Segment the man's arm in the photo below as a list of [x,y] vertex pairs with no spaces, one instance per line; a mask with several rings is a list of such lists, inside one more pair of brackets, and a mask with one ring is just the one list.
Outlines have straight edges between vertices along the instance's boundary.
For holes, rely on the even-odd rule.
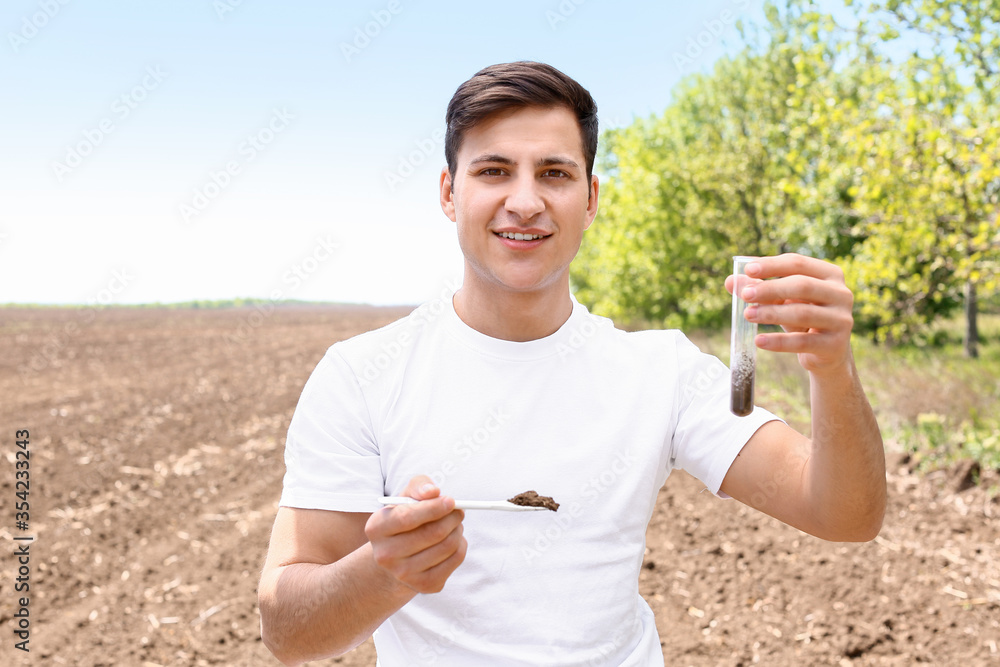
[[786,523],[821,538],[836,541],[865,541],[873,539],[881,528],[886,502],[885,462],[881,434],[859,380],[850,347],[853,296],[844,283],[842,270],[830,263],[794,254],[759,259],[747,272],[752,278],[774,278],[751,285],[744,299],[758,305],[748,308],[746,317],[754,322],[782,325],[784,332],[759,335],[756,342],[759,349],[798,354],[800,364],[809,372],[813,438],[809,440],[781,422],[771,422],[758,429],[735,460],[721,485],[721,491]]
[[415,477],[402,494],[424,501],[413,505],[385,508],[372,514],[279,508],[258,590],[262,639],[270,651],[287,666],[343,654],[367,639],[382,622],[419,593],[437,593],[464,558],[467,545],[462,534],[463,511],[454,509],[454,499],[440,496],[427,477]]

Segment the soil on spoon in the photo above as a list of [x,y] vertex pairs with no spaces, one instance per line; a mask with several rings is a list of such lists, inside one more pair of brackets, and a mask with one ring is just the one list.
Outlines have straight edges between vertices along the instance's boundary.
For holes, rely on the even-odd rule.
[[553,511],[558,511],[559,503],[555,502],[552,497],[544,496],[540,496],[535,490],[528,490],[507,500],[513,504],[523,506],[543,507]]

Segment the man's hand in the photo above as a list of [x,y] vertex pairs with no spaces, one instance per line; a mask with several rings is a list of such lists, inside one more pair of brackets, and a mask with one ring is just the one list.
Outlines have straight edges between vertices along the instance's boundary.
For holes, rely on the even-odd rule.
[[[742,298],[750,304],[745,315],[750,322],[780,325],[785,332],[759,334],[755,342],[760,349],[797,353],[800,364],[809,372],[813,438],[808,439],[780,421],[769,422],[757,430],[734,461],[721,486],[721,491],[782,521],[821,538],[836,541],[857,541],[874,539],[882,524],[886,503],[885,465],[882,441],[877,422],[857,376],[850,345],[853,297],[838,266],[794,253],[760,258],[748,265],[746,274],[756,282],[743,288]],[[727,290],[733,290],[733,276],[726,280]]]
[[[785,333],[758,334],[756,346],[765,350],[797,353],[800,363],[807,371],[821,373],[830,370],[841,370],[851,361],[850,338],[853,325],[853,294],[845,284],[843,270],[829,262],[792,253],[760,258],[747,266],[747,276],[761,280],[744,288],[742,296],[749,304],[744,316],[751,322],[780,325]],[[726,289],[733,292],[733,275],[726,280]]]
[[423,501],[415,504],[387,507],[373,513],[366,524],[365,533],[372,546],[375,562],[399,581],[418,593],[434,593],[442,590],[448,577],[464,560],[468,544],[463,535],[464,511],[454,509],[454,499],[440,496],[440,491],[428,477],[422,475],[412,478],[402,495]]

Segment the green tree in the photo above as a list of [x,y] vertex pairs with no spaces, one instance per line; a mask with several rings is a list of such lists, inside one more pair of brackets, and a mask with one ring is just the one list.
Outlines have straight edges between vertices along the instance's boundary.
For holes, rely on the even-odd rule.
[[[850,134],[858,149],[856,212],[864,219],[857,229],[864,240],[847,273],[856,284],[860,314],[874,325],[881,339],[905,339],[937,316],[964,302],[966,315],[966,354],[977,356],[977,292],[997,290],[1000,267],[1000,112],[998,105],[1000,37],[1000,1],[951,2],[938,0],[876,0],[858,12],[861,21],[870,15],[880,39],[891,41],[904,36],[928,43],[895,69],[895,76],[873,81],[865,115]],[[885,57],[875,56],[873,62],[885,64]]]
[[676,88],[671,105],[659,116],[635,121],[631,126],[605,134],[599,169],[605,176],[600,218],[588,233],[572,274],[578,296],[597,312],[617,318],[649,320],[670,325],[719,323],[729,299],[721,285],[733,254],[768,254],[792,250],[828,257],[846,254],[856,239],[849,233],[854,223],[845,200],[852,181],[844,166],[839,138],[857,106],[859,73],[843,63],[844,38],[830,17],[817,12],[815,2],[789,0],[782,7],[768,2],[766,33],[743,30],[748,46],[738,55],[719,60],[711,72],[688,77]]

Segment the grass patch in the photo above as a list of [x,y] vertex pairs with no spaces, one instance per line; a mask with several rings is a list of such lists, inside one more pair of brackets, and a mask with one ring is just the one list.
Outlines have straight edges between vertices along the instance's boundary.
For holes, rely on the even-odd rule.
[[919,470],[926,471],[950,467],[963,461],[972,460],[977,461],[983,469],[1000,470],[1000,434],[997,420],[968,419],[958,422],[947,416],[935,413],[926,413],[918,416],[915,424],[905,424],[899,429],[898,436],[915,459]]
[[[963,322],[959,319],[938,324],[937,345],[923,344],[899,347],[877,345],[859,334],[854,337],[853,348],[861,379],[877,417],[885,440],[896,443],[913,457],[922,471],[944,468],[969,460],[977,461],[983,469],[1000,470],[1000,315],[987,315],[980,318],[981,339],[978,360],[964,357],[961,334]],[[756,402],[784,419],[793,427],[808,435],[810,431],[809,378],[794,355],[758,352]],[[718,357],[728,364],[729,335],[728,330],[691,332],[690,337],[702,350]]]
[[962,341],[964,321],[958,319],[940,323],[935,328],[939,345],[910,346],[893,349],[881,348],[868,344],[856,347],[864,381],[872,383],[873,400],[877,400],[884,435],[897,441],[912,454],[920,469],[924,471],[949,467],[963,461],[974,460],[984,469],[1000,470],[1000,316],[989,315],[980,317],[979,359],[965,358]]

